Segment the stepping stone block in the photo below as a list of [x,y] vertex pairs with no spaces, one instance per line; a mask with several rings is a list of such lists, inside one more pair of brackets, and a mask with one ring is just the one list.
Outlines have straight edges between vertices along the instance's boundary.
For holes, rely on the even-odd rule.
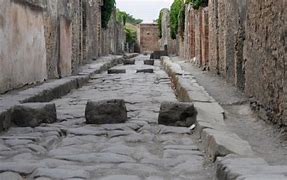
[[124,65],[134,65],[135,63],[135,59],[124,59],[123,62]]
[[126,70],[124,69],[109,69],[108,72],[108,74],[119,74],[126,73]]
[[153,73],[155,71],[152,69],[141,69],[136,71],[138,72],[136,73]]
[[153,67],[154,63],[154,60],[144,60],[144,64],[147,65],[152,65]]
[[57,118],[56,107],[54,103],[27,103],[25,104],[17,105],[12,108],[10,112],[11,114],[11,122],[12,122],[18,126],[23,127],[34,127],[38,126],[42,123],[53,123],[57,121]]
[[189,127],[192,125],[196,122],[197,111],[192,103],[180,102],[162,102],[160,109],[158,120],[158,123],[161,124],[171,126]]
[[85,111],[86,123],[89,124],[109,124],[122,123],[126,122],[127,118],[127,111],[124,100],[120,99],[111,99],[113,100],[93,101],[88,101],[86,107]]

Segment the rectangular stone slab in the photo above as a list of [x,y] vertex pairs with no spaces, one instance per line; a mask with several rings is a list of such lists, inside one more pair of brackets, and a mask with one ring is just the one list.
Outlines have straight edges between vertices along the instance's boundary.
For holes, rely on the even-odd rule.
[[141,69],[137,70],[137,73],[153,73],[155,71],[152,69]]
[[147,65],[154,65],[154,60],[144,60],[144,64]]
[[38,126],[42,123],[53,123],[57,121],[56,107],[54,103],[25,103],[27,104],[22,104],[14,106],[10,111],[11,122],[12,122],[16,125],[22,127],[34,127]]
[[158,119],[158,123],[161,124],[173,126],[177,126],[188,127],[194,124],[196,121],[197,112],[192,103],[174,102],[162,102]]
[[126,73],[126,70],[124,69],[109,69],[108,72],[108,74],[119,74]]
[[85,111],[86,123],[91,124],[109,124],[122,123],[126,122],[127,118],[127,111],[124,100],[120,99],[111,99],[113,100],[93,101],[88,101],[86,107]]

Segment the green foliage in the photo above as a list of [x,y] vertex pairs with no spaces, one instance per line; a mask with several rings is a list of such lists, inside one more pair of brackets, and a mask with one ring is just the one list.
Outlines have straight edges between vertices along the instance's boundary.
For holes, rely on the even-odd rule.
[[136,42],[137,38],[137,32],[130,28],[126,27],[125,28],[126,37],[126,41],[128,44],[132,44]]
[[159,31],[159,38],[162,38],[162,16],[163,14],[162,9],[159,14],[159,16],[157,20],[157,23]]
[[123,11],[121,11],[118,9],[117,8],[116,14],[116,18],[118,22],[123,22],[124,24],[129,23],[134,25],[139,24],[144,20],[140,19],[137,19],[135,18],[131,15]]
[[185,5],[183,4],[180,11],[178,19],[179,19],[179,33],[181,36],[182,37],[184,36],[185,24]]
[[102,28],[106,29],[112,13],[115,7],[115,5],[116,1],[114,0],[104,0],[103,2],[103,6],[101,8],[101,16],[102,22],[101,20]]
[[207,6],[208,2],[208,0],[186,0],[186,4],[190,3],[190,5],[191,3],[194,9],[199,9],[199,7],[203,6]]
[[178,22],[179,18],[178,19],[181,9],[183,2],[184,4],[183,0],[174,0],[173,4],[171,5],[170,12],[170,29],[171,37],[172,39],[176,39],[176,36],[178,32],[178,24],[179,26]]

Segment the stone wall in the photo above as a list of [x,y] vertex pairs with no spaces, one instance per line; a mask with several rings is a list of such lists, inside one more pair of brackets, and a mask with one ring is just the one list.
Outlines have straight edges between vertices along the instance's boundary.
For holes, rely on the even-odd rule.
[[0,0],[0,94],[11,89],[20,87],[24,85],[42,81],[47,79],[46,58],[46,49],[45,45],[43,9],[41,5],[28,6],[29,3],[20,2],[16,1]]
[[160,49],[159,36],[159,32],[157,24],[139,24],[138,37],[138,43],[140,46],[140,51],[143,52],[148,52],[159,51]]
[[244,55],[246,74],[245,92],[250,96],[254,98],[254,104],[259,113],[262,118],[272,121],[281,125],[287,125],[287,97],[286,68],[287,63],[286,59],[287,55],[286,45],[287,31],[287,14],[286,10],[287,2],[284,0],[273,1],[269,0],[264,1],[258,0],[247,0],[248,7],[247,8],[247,14],[245,34],[246,36],[244,51]]
[[283,0],[273,1],[269,0],[265,1],[255,0],[236,0],[232,1],[224,0],[210,0],[207,8],[202,8],[195,10],[188,5],[186,9],[186,17],[183,44],[179,47],[181,56],[187,59],[194,59],[197,64],[205,66],[213,72],[225,78],[227,82],[232,83],[240,89],[245,91],[246,95],[251,98],[252,108],[257,111],[261,118],[271,121],[280,125],[287,125],[287,105],[286,60],[286,35],[287,29],[286,25],[287,15],[285,9],[287,2]]
[[119,22],[116,22],[116,12],[114,9],[114,11],[108,24],[108,25],[107,29],[102,29],[101,54],[101,55],[114,54],[121,54],[124,52],[125,40],[125,36],[124,27],[123,23]]
[[60,78],[77,74],[79,66],[85,64],[102,55],[122,53],[124,49],[125,37],[124,29],[123,25],[116,22],[115,12],[111,18],[108,29],[105,32],[101,27],[101,7],[103,4],[103,0],[9,0],[0,0],[0,84],[0,93],[2,93],[18,87],[37,82],[41,82],[48,79]]
[[165,50],[165,46],[166,48],[167,46],[168,54],[178,54],[177,41],[178,40],[173,40],[170,35],[170,28],[169,21],[170,23],[169,10],[165,8],[161,10],[162,14],[161,24],[162,26],[162,38],[160,40],[160,50]]

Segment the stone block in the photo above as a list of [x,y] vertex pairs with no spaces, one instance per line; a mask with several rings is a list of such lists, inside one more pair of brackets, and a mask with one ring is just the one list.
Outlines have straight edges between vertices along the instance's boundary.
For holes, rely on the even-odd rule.
[[137,70],[137,73],[153,73],[155,71],[152,69],[141,69]]
[[108,74],[121,74],[126,73],[126,70],[124,69],[109,69],[108,72]]
[[168,55],[167,51],[155,51],[151,54],[150,59],[160,59],[162,55],[163,56],[168,56]]
[[11,115],[11,122],[15,123],[17,126],[24,127],[34,127],[38,126],[42,123],[53,123],[57,121],[56,107],[54,103],[26,103],[28,104],[23,104],[14,106],[10,111]]
[[147,65],[154,65],[154,60],[144,60],[144,64]]
[[135,63],[135,59],[124,59],[123,62],[124,65],[134,65]]
[[189,127],[190,126],[196,122],[197,111],[192,103],[172,102],[163,102],[161,105],[158,119],[158,123],[161,124],[175,126]]
[[120,99],[114,99],[110,100],[105,100],[96,102],[94,101],[88,101],[86,107],[85,112],[86,122],[89,124],[109,124],[122,123],[126,122],[127,118],[127,111],[124,100]]

